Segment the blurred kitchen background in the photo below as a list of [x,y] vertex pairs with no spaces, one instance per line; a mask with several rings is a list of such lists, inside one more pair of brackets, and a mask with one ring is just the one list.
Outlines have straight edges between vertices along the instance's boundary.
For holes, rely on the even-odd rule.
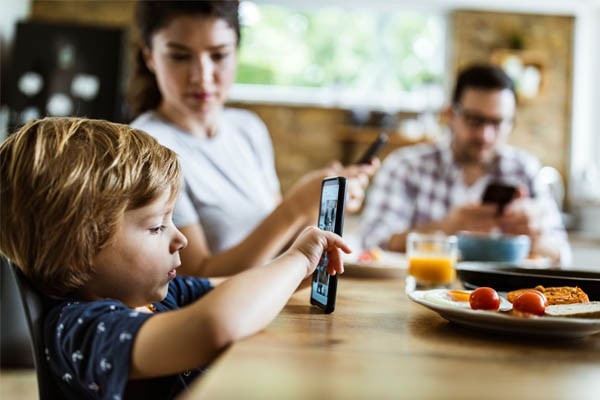
[[[534,153],[547,167],[544,172],[562,209],[575,247],[575,265],[600,266],[600,54],[600,0],[369,0],[258,0],[241,2],[243,29],[237,82],[230,96],[230,104],[256,111],[268,126],[273,139],[279,176],[284,192],[299,176],[336,158],[350,163],[383,130],[392,135],[383,157],[396,147],[439,138],[446,133],[438,113],[446,103],[455,72],[467,63],[489,60],[501,64],[518,83],[520,103],[515,130],[509,141]],[[133,1],[126,0],[3,0],[0,5],[0,137],[6,137],[14,128],[31,118],[47,115],[79,115],[128,123],[129,113],[123,99],[133,41],[132,22]]]
[[[438,113],[445,104],[456,70],[473,61],[492,61],[503,65],[519,85],[520,103],[516,128],[509,141],[535,153],[549,168],[545,171],[570,228],[600,237],[600,138],[597,132],[600,122],[600,51],[597,45],[600,34],[600,0],[422,0],[417,3],[405,0],[376,0],[367,2],[355,0],[257,0],[241,2],[243,28],[237,84],[231,94],[231,104],[256,111],[269,127],[276,150],[278,171],[284,191],[303,173],[336,157],[348,162],[354,159],[381,129],[392,133],[391,145],[385,151],[424,140],[434,140],[445,133]],[[134,35],[131,31],[133,2],[128,0],[4,0],[0,6],[1,64],[0,133],[3,137],[29,118],[46,115],[79,115],[128,122],[130,118],[123,97]]]

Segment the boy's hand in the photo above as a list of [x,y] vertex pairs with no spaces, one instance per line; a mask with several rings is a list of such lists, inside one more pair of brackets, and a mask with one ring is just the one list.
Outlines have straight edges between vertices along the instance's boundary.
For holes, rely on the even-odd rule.
[[292,245],[288,251],[290,252],[297,251],[304,255],[308,261],[307,268],[306,277],[310,276],[313,272],[318,264],[324,251],[327,252],[328,261],[327,272],[331,275],[344,272],[342,257],[340,251],[347,253],[351,253],[351,249],[343,240],[340,236],[334,233],[321,230],[315,227],[307,227],[299,236]]

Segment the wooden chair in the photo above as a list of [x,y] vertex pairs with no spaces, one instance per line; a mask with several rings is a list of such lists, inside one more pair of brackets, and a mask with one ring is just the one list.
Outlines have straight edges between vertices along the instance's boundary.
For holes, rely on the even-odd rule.
[[40,400],[60,400],[64,397],[55,381],[53,379],[47,365],[42,336],[43,334],[43,316],[45,309],[44,298],[38,291],[34,289],[22,272],[12,263],[5,259],[2,261],[8,263],[10,269],[14,275],[24,309],[27,323],[31,337],[31,346],[34,358],[34,363],[38,384],[39,396]]

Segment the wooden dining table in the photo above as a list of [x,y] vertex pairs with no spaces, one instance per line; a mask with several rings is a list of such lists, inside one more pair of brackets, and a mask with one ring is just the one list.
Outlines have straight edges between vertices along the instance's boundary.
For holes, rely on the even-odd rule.
[[260,333],[232,345],[219,357],[204,375],[194,382],[181,399],[498,399],[600,399],[600,334],[574,339],[541,338],[482,331],[449,322],[433,311],[410,300],[405,291],[404,279],[364,279],[342,276],[339,281],[336,310],[327,316],[309,304],[309,289],[300,290],[290,300],[279,316]]

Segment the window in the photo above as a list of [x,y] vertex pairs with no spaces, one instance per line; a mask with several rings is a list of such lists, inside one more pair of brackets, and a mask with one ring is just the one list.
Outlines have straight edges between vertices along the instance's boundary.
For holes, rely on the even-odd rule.
[[443,102],[443,79],[445,55],[444,43],[445,19],[441,14],[403,10],[399,7],[375,8],[348,8],[337,2],[310,8],[292,7],[264,2],[258,3],[243,1],[240,10],[243,25],[237,81],[231,95],[236,100],[260,100],[261,94],[270,101],[277,100],[348,107],[361,106],[383,109],[412,109],[416,111],[440,107]]

